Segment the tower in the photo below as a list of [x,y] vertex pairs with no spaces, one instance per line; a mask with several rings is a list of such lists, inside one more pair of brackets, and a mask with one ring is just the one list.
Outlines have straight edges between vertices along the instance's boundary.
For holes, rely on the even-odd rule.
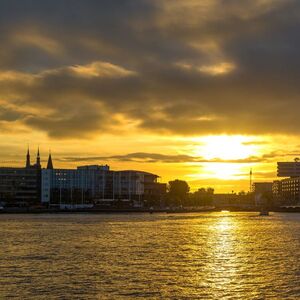
[[47,165],[47,169],[53,169],[53,165],[52,161],[51,152],[49,152],[48,162]]
[[36,164],[37,168],[41,168],[40,159],[39,146],[37,152]]
[[252,169],[251,167],[249,176],[250,178],[250,184],[249,191],[251,194],[252,190]]
[[31,166],[30,162],[30,158],[29,145],[28,148],[26,158],[26,168],[30,168]]

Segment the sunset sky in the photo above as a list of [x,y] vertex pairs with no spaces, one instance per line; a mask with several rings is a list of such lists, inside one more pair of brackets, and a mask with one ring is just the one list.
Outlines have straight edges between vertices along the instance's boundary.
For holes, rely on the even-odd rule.
[[177,178],[188,181],[192,189],[211,186],[218,192],[249,191],[249,169],[253,169],[253,181],[270,181],[276,178],[276,162],[291,160],[300,155],[300,98],[300,0],[142,0],[2,0],[0,4],[0,165],[23,165],[28,143],[33,157],[39,144],[43,161],[47,159],[49,148],[51,149],[55,167],[73,167],[84,164],[109,164],[112,169],[133,169],[149,171],[160,175],[162,183]]

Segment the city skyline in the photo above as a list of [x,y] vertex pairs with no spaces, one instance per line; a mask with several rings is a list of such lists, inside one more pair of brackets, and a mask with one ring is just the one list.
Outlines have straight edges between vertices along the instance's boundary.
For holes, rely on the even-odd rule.
[[71,168],[79,164],[109,164],[115,169],[141,169],[160,175],[165,183],[178,178],[188,181],[192,189],[211,186],[218,192],[249,191],[249,170],[253,169],[253,181],[271,181],[276,179],[276,161],[290,161],[300,155],[298,127],[299,93],[299,73],[298,34],[300,6],[297,1],[289,0],[217,1],[174,0],[171,5],[167,0],[89,1],[72,3],[67,1],[14,1],[2,1],[0,13],[2,49],[0,53],[0,119],[1,165],[22,165],[24,149],[29,145],[33,152],[40,145],[42,158],[46,159],[49,148],[53,149],[55,164],[61,168]]

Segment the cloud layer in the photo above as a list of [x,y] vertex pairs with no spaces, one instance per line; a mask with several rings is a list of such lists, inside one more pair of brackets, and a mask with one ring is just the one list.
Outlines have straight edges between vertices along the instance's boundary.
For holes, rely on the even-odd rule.
[[[246,164],[253,163],[264,163],[273,162],[273,159],[283,156],[283,153],[279,151],[275,151],[259,156],[250,156],[246,158],[242,159],[225,159],[217,158],[207,159],[203,157],[198,156],[184,155],[170,155],[158,153],[150,153],[142,152],[130,153],[121,155],[105,156],[74,157],[64,157],[58,160],[62,162],[78,162],[101,161],[113,161],[130,162],[153,163],[159,162],[166,163],[238,163]],[[284,154],[289,156],[294,154],[295,153]]]
[[33,129],[42,131],[54,138],[88,137],[103,133],[125,132],[129,125],[139,130],[180,135],[194,135],[228,133],[232,134],[297,133],[300,125],[299,111],[300,77],[299,35],[300,5],[297,0],[226,0],[201,1],[193,0],[161,0],[71,1],[67,0],[29,1],[3,0],[0,9],[0,45],[0,129],[19,123]]

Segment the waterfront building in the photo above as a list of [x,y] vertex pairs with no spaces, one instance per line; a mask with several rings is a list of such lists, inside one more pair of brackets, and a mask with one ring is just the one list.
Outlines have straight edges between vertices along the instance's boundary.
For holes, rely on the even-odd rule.
[[47,204],[51,206],[57,206],[63,204],[87,204],[94,203],[100,205],[104,205],[111,204],[117,200],[137,205],[146,200],[153,199],[159,199],[166,191],[166,185],[157,182],[158,176],[147,172],[130,170],[122,171],[111,171],[109,166],[90,165],[88,166],[80,166],[75,169],[42,169],[42,195],[41,200],[43,204]]
[[284,203],[282,197],[282,181],[280,180],[274,180],[272,186],[272,193],[273,201],[274,205],[279,206],[283,205]]
[[298,178],[288,178],[281,180],[281,186],[280,201],[281,205],[287,206],[292,205],[299,206],[300,204],[300,177],[296,177]]
[[271,202],[272,198],[272,192],[273,182],[257,182],[253,183],[252,189],[254,196],[255,205],[257,206],[266,205],[267,202]]
[[48,206],[77,205],[88,205],[93,204],[102,205],[107,204],[112,205],[116,202],[132,206],[142,206],[146,203],[158,203],[166,193],[166,185],[158,182],[159,176],[148,172],[132,170],[116,171],[111,171],[108,165],[93,165],[79,166],[75,169],[68,169],[54,168],[51,153],[49,155],[46,169],[41,167],[39,148],[38,150],[35,164],[31,164],[30,154],[28,149],[26,157],[25,167],[21,168],[0,168],[0,202],[6,205],[31,205],[41,203]]
[[246,209],[253,208],[254,204],[253,202],[253,198],[251,194],[242,193],[238,194],[234,193],[224,193],[222,194],[213,194],[212,200],[212,205],[218,209],[235,209],[233,208],[240,209]]
[[300,162],[297,157],[293,162],[277,162],[277,177],[288,177],[281,180],[277,180],[273,182],[272,192],[274,203],[278,206],[296,206],[300,205]]
[[96,199],[110,197],[111,191],[111,173],[108,166],[100,166],[96,165],[77,167],[77,169],[54,169],[52,164],[48,164],[48,168],[42,170],[42,189],[41,202],[44,204],[55,205],[59,205],[63,203],[72,204],[86,204],[91,203]]
[[254,194],[272,193],[272,189],[273,183],[272,182],[255,182],[254,184],[253,182],[252,190]]
[[300,163],[299,159],[296,158],[294,162],[277,162],[277,176],[280,177],[300,177]]
[[30,154],[29,149],[27,151],[25,167],[0,167],[0,201],[3,205],[10,206],[23,206],[36,205],[40,203],[41,187],[41,172],[40,155],[39,148],[37,152],[36,163],[31,166],[30,159]]

